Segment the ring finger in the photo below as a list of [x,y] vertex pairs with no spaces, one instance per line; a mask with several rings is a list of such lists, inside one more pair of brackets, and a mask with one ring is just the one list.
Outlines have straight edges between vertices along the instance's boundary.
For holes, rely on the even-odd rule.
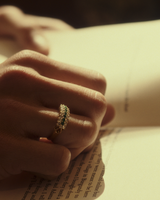
[[[27,137],[32,138],[37,140],[41,137],[45,137],[47,138],[54,132],[54,128],[56,124],[58,118],[59,112],[58,110],[43,108],[45,107],[34,107],[26,105],[16,101],[10,101],[10,103],[8,99],[8,102],[9,106],[4,106],[9,108],[6,110],[4,107],[4,112],[7,112],[9,119],[7,119],[7,123],[11,124],[10,125],[9,130],[13,131],[14,130],[17,135],[20,131],[20,133],[23,137]],[[91,120],[91,119],[84,116],[82,116],[71,114],[69,118],[69,122],[65,130],[56,138],[55,142],[62,145],[66,146],[68,148],[79,148],[83,147],[84,148],[90,144],[92,143],[96,136],[94,135],[96,130],[95,122]],[[14,124],[19,124],[18,128],[15,129]],[[5,120],[3,124],[5,125]]]

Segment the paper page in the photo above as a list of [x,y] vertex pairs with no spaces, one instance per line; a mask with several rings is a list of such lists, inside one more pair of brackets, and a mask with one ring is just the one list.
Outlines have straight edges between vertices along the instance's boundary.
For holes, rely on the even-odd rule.
[[91,152],[86,154],[82,154],[75,160],[71,164],[67,171],[61,175],[54,181],[45,180],[29,174],[24,174],[0,181],[0,199],[6,200],[10,199],[15,200],[41,200],[58,199],[63,200],[68,199],[75,200],[92,200],[96,199],[101,200],[105,199],[110,200],[120,199],[127,200],[159,200],[160,194],[159,186],[160,178],[160,169],[159,171],[160,163],[160,127],[143,127],[141,128],[117,128],[103,132],[102,138],[95,145]]
[[[142,128],[130,128],[116,129],[110,136],[114,142],[113,141],[110,149],[105,143],[106,138],[101,140],[102,150],[102,155],[104,154],[105,172],[104,176],[105,184],[105,188],[103,194],[97,200],[105,200],[103,199],[112,200],[149,200],[153,199],[156,200],[160,200],[160,192],[159,188],[160,178],[160,132],[160,127],[153,127],[155,128],[147,127]],[[105,156],[105,151],[110,152],[108,157]]]

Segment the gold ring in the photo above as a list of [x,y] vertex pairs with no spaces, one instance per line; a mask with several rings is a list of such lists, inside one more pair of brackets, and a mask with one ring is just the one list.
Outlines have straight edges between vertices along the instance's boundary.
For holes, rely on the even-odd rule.
[[70,110],[66,105],[62,104],[60,104],[59,111],[59,115],[57,120],[56,125],[54,129],[54,131],[51,136],[50,135],[48,139],[52,140],[52,142],[55,138],[56,137],[65,129],[68,123],[70,114]]

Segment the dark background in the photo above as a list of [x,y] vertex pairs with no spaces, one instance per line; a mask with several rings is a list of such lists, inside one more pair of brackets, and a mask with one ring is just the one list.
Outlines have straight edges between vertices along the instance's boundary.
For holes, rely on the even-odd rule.
[[91,26],[109,24],[121,23],[142,21],[158,19],[160,18],[160,0],[101,0],[34,0],[30,1],[20,0],[0,0],[0,5],[14,5],[22,9],[25,13],[37,15],[44,16],[52,17],[61,19],[65,21],[76,28],[86,27]]

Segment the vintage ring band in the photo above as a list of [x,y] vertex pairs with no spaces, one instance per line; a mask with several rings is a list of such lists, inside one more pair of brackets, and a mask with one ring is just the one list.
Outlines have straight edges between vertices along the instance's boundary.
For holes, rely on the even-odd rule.
[[59,111],[59,115],[57,120],[56,125],[54,129],[54,131],[51,136],[48,137],[50,138],[47,138],[53,141],[66,127],[67,126],[70,114],[70,110],[66,105],[62,104],[60,104]]

